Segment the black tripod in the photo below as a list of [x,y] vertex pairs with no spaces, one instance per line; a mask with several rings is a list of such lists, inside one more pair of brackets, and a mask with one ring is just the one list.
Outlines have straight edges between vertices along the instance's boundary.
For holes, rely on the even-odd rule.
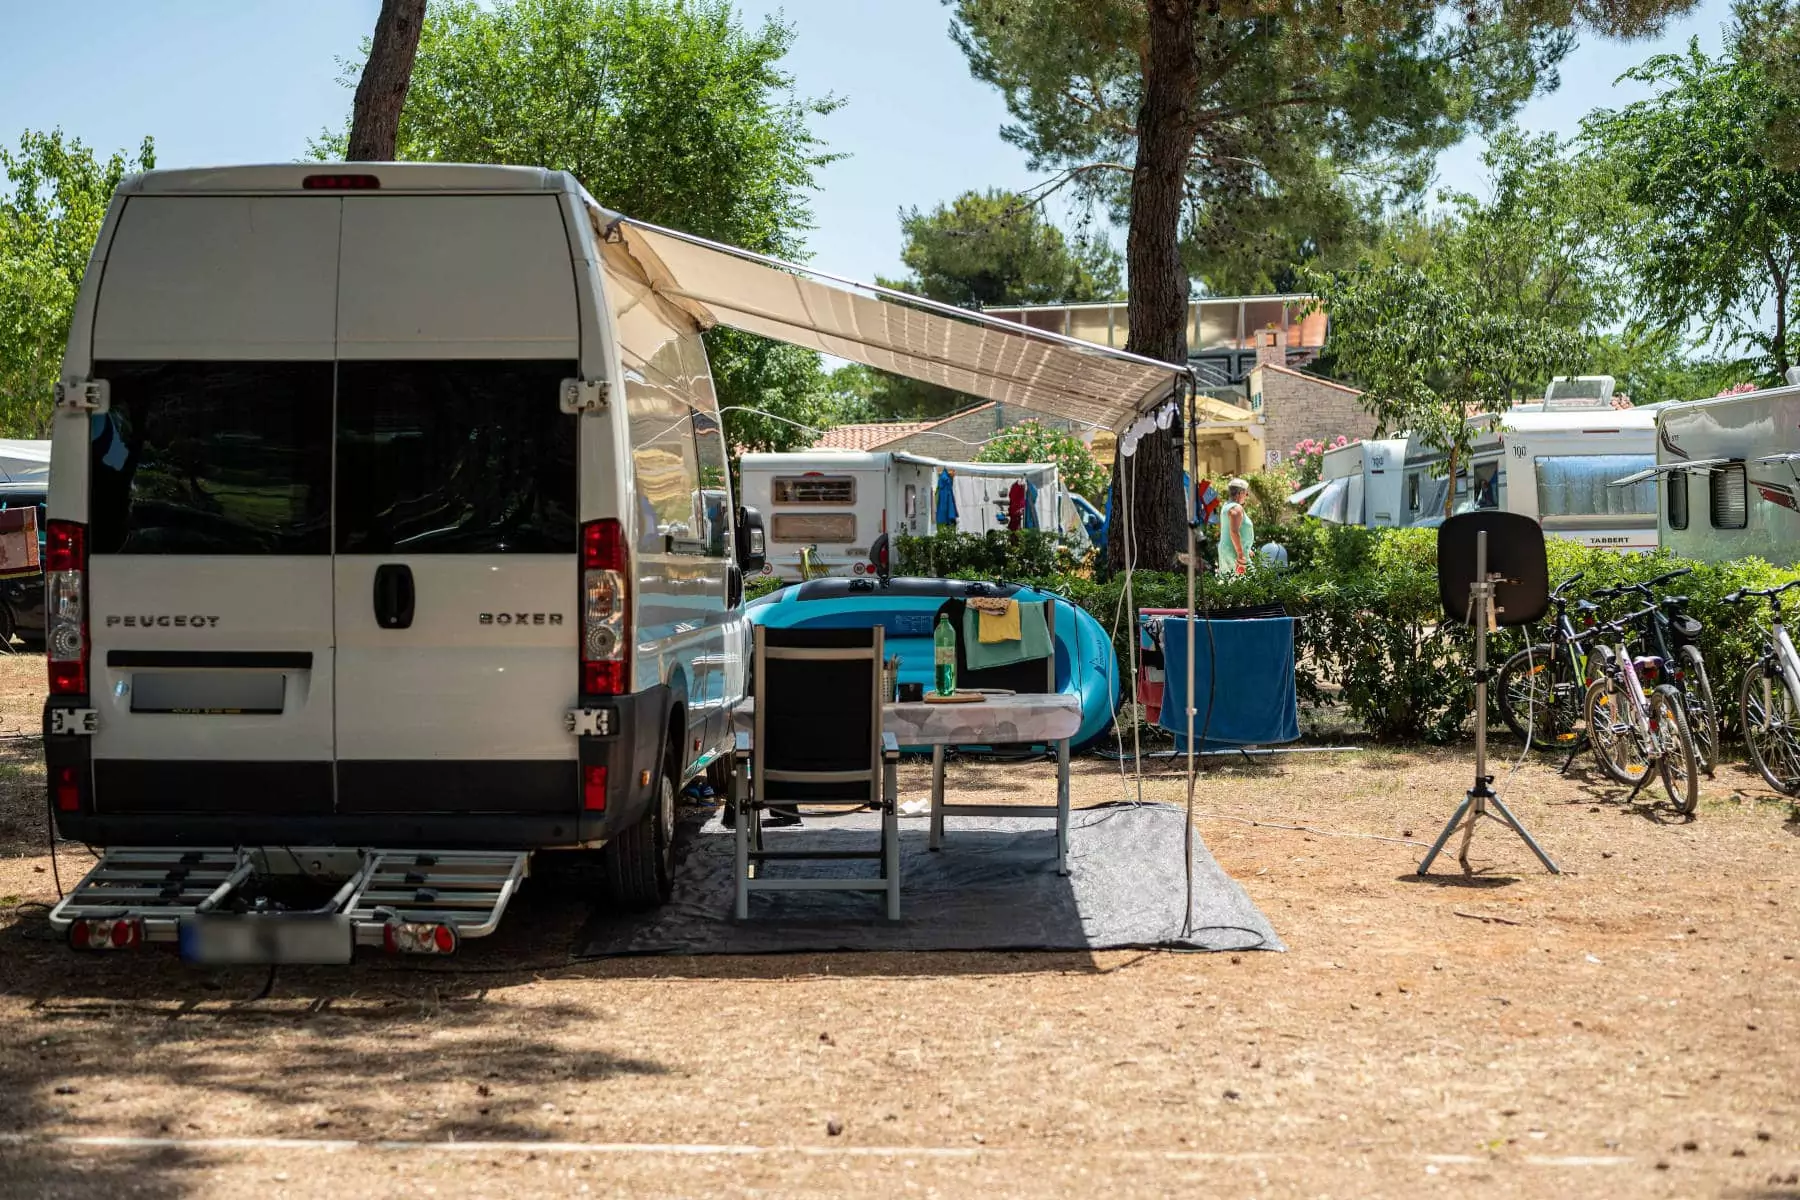
[[1487,699],[1487,636],[1495,618],[1494,604],[1496,580],[1488,576],[1487,533],[1485,529],[1476,534],[1476,574],[1468,589],[1475,616],[1475,781],[1469,791],[1416,870],[1423,877],[1452,835],[1460,828],[1464,834],[1458,858],[1466,874],[1472,871],[1467,856],[1476,824],[1483,815],[1513,830],[1552,874],[1560,874],[1559,869],[1492,789],[1494,776],[1487,773],[1486,751]]

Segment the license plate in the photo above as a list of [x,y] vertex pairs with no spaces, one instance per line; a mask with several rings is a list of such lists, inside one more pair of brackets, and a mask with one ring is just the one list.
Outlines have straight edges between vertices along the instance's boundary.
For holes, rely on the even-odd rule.
[[178,928],[181,957],[191,963],[223,965],[322,964],[338,965],[351,963],[354,946],[353,929],[347,914],[299,914],[253,915],[206,914],[183,918]]

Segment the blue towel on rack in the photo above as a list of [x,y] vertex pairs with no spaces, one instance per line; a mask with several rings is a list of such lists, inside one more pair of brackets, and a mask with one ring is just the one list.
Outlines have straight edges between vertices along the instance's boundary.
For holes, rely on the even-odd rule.
[[[1299,738],[1295,684],[1294,618],[1194,621],[1195,653],[1195,738],[1205,737],[1201,750],[1289,742]],[[1183,617],[1169,616],[1162,623],[1165,684],[1158,725],[1176,733],[1177,748],[1185,749],[1188,622]]]

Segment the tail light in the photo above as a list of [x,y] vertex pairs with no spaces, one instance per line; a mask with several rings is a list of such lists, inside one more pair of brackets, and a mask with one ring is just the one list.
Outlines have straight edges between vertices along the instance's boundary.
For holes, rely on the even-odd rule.
[[582,605],[581,690],[584,695],[619,695],[628,691],[629,643],[630,638],[628,561],[623,526],[616,518],[585,523],[582,530]]
[[87,693],[89,656],[88,627],[85,602],[86,528],[79,523],[51,520],[46,529],[46,639],[50,694],[78,697]]
[[458,940],[455,929],[448,924],[428,922],[423,923],[392,921],[383,926],[384,949],[389,953],[420,954],[450,954],[457,948]]
[[98,919],[78,919],[69,926],[68,936],[70,944],[74,949],[103,950],[133,949],[143,944],[143,933],[141,920],[102,918]]
[[317,174],[305,176],[302,181],[302,189],[307,190],[324,190],[331,191],[354,190],[379,190],[381,185],[379,177],[372,174],[337,173],[339,174]]
[[62,765],[53,769],[53,792],[56,809],[61,812],[78,812],[81,808],[81,785],[79,768],[73,765]]
[[605,812],[608,771],[606,765],[586,765],[582,768],[583,782],[583,806],[586,811]]

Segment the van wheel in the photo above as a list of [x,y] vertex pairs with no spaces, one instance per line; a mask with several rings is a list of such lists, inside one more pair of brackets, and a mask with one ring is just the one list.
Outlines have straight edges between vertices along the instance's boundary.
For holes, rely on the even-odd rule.
[[637,824],[615,836],[603,849],[605,896],[611,906],[628,911],[648,911],[666,902],[672,892],[673,874],[673,840],[675,821],[675,785],[666,765],[658,774],[651,804]]

